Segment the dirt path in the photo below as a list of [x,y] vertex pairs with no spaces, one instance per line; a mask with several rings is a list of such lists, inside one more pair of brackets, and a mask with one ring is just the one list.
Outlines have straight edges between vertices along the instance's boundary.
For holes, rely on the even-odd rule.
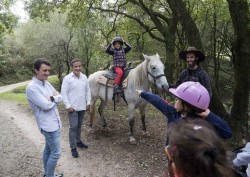
[[12,89],[20,86],[26,85],[31,81],[26,81],[22,82],[14,84],[3,86],[0,87],[0,93],[2,93],[8,91]]
[[[37,148],[35,143],[26,137],[26,133],[15,123],[19,122],[17,115],[19,115],[21,111],[17,111],[13,105],[8,102],[0,100],[0,128],[1,132],[0,141],[1,142],[0,147],[0,156],[1,160],[0,167],[0,176],[3,177],[26,176],[42,176],[42,169],[40,156],[40,152],[39,148]],[[9,114],[12,110],[14,112]],[[39,135],[38,138],[39,140]]]
[[[1,128],[1,146],[0,155],[1,159],[5,159],[3,164],[1,162],[0,169],[0,176],[8,176],[12,177],[17,176],[21,177],[22,176],[42,176],[42,168],[41,155],[43,148],[44,141],[42,136],[39,132],[33,117],[30,113],[22,112],[26,108],[21,109],[21,107],[10,102],[4,101],[0,101],[0,108],[1,116],[0,120]],[[91,151],[91,147],[87,150],[79,150],[80,155],[81,157],[76,159],[72,158],[68,146],[68,142],[65,141],[65,136],[63,136],[62,146],[63,148],[62,155],[59,161],[58,166],[58,171],[63,171],[66,176],[76,177],[91,176],[122,176],[123,174],[118,171],[114,171],[116,164],[112,162],[108,162],[101,156],[101,152],[97,153],[93,158],[92,153],[86,153],[86,151]],[[64,128],[62,129],[63,133],[68,131]]]
[[[128,123],[125,117],[126,113],[122,113],[113,112],[111,106],[107,112],[107,122],[109,128],[105,130],[100,126],[96,126],[94,131],[89,131],[87,126],[88,116],[86,116],[85,124],[83,128],[83,136],[90,148],[86,150],[79,150],[80,157],[75,159],[71,157],[68,141],[68,124],[67,115],[62,104],[59,109],[63,124],[62,133],[62,154],[57,167],[57,171],[64,173],[66,177],[152,177],[156,177],[160,176],[166,160],[163,152],[163,148],[165,136],[165,120],[156,118],[163,115],[153,113],[148,115],[148,129],[151,136],[145,136],[139,131],[141,128],[140,121],[136,119],[136,132],[137,145],[130,145],[128,142]],[[0,157],[1,161],[0,166],[0,177],[38,177],[43,175],[43,170],[41,156],[44,145],[44,141],[43,137],[38,130],[35,120],[28,107],[4,100],[0,100],[0,130],[1,134],[0,139]]]

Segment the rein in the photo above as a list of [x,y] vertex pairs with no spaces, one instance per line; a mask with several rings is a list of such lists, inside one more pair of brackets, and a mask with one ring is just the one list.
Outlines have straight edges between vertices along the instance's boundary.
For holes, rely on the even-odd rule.
[[165,74],[161,74],[157,76],[155,76],[151,73],[149,71],[147,72],[147,76],[150,75],[154,80],[154,85],[156,88],[156,83],[157,79],[158,79],[163,76],[167,76]]

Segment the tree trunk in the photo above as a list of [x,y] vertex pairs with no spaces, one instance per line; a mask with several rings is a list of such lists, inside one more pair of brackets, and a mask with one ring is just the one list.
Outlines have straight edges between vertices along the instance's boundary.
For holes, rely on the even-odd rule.
[[244,138],[248,138],[248,114],[250,82],[250,18],[249,5],[247,0],[227,0],[229,7],[230,14],[232,19],[234,29],[235,37],[234,46],[233,44],[235,55],[235,77],[236,83],[233,96],[233,104],[231,112],[232,125],[235,135],[235,140],[239,142]]
[[217,27],[217,13],[216,4],[214,0],[213,2],[213,21],[212,36],[213,53],[212,56],[213,56],[214,66],[214,77],[213,82],[214,80],[214,86],[217,91],[218,96],[220,96],[219,87],[220,87],[219,80],[220,61],[218,60],[220,59],[219,56],[217,58],[217,33],[216,35]]
[[[167,0],[168,3],[173,13],[177,14],[177,17],[180,22],[188,40],[188,44],[191,46],[195,46],[197,48],[201,51],[204,51],[201,38],[200,33],[195,23],[187,9],[183,0]],[[216,90],[213,86],[213,84],[211,84],[213,93],[210,105],[211,110],[218,115],[222,117],[225,117],[226,113],[226,111],[218,95]],[[206,71],[207,69],[207,61],[205,61],[202,66]]]
[[166,51],[165,70],[166,76],[168,80],[169,83],[173,83],[174,64],[175,52],[175,45],[176,35],[175,35],[177,28],[178,20],[176,14],[173,14],[171,21],[168,28],[167,27],[168,33],[168,35],[164,37],[165,41]]

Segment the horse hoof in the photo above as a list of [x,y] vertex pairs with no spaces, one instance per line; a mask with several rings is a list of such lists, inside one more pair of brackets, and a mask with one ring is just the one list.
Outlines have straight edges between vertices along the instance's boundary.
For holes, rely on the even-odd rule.
[[145,136],[149,137],[150,135],[147,131],[143,131],[142,134]]
[[137,143],[134,137],[130,137],[129,143],[133,145],[137,144]]

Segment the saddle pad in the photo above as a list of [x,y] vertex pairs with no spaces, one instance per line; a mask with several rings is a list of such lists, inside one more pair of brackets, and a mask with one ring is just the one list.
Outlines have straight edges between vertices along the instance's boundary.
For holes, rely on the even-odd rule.
[[[100,84],[106,85],[110,87],[114,87],[115,80],[109,80],[104,76],[102,75],[101,74],[97,80],[97,82],[102,83]],[[125,88],[127,87],[127,78],[122,82],[123,88]]]

